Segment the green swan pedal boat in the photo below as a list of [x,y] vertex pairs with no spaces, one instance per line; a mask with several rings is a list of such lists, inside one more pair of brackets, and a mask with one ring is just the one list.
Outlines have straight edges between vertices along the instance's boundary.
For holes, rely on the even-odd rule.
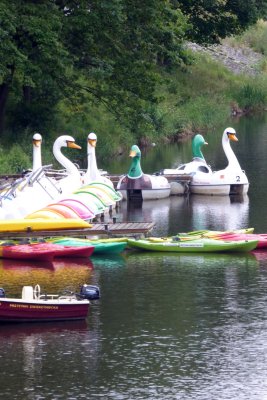
[[148,239],[128,239],[128,246],[132,248],[137,248],[143,250],[149,251],[172,252],[191,253],[216,252],[248,252],[253,250],[257,247],[258,241],[256,240],[248,240],[228,241],[213,239],[206,238],[202,238],[182,240],[172,240],[172,238],[150,238]]

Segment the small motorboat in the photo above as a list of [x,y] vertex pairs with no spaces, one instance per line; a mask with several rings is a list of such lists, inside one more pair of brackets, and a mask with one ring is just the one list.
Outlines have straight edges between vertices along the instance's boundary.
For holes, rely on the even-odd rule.
[[39,284],[34,286],[23,286],[21,298],[10,298],[6,297],[5,290],[0,287],[0,322],[40,322],[47,321],[80,320],[86,318],[90,307],[90,300],[96,300],[100,298],[100,291],[97,286],[85,284],[81,286],[79,294],[68,290],[61,294],[51,294],[41,293],[41,289]]
[[197,253],[201,253],[224,252],[246,252],[254,250],[258,244],[258,240],[249,240],[231,241],[221,240],[215,239],[203,238],[192,239],[188,238],[185,240],[179,240],[179,238],[174,239],[170,238],[150,238],[148,239],[129,239],[128,244],[130,247],[137,248],[144,250],[154,251],[169,252]]
[[18,259],[22,259],[44,261],[52,261],[56,257],[81,257],[86,258],[91,256],[94,250],[94,246],[83,246],[79,247],[75,246],[64,246],[63,244],[47,243],[31,243],[27,244],[22,244],[0,245],[0,258]]

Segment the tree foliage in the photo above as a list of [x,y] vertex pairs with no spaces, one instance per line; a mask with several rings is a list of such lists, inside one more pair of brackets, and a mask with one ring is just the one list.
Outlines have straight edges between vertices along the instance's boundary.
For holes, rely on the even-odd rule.
[[189,32],[189,38],[193,41],[200,43],[215,43],[221,41],[219,40],[233,34],[239,34],[251,25],[256,23],[259,18],[266,18],[267,14],[267,5],[266,0],[252,0],[249,2],[242,0],[174,0],[173,4],[183,12],[188,18],[192,27]]
[[0,31],[0,100],[0,118],[3,117],[6,103],[10,94],[9,107],[24,126],[35,124],[37,128],[48,118],[57,102],[61,99],[77,102],[81,101],[104,102],[108,108],[119,115],[124,104],[124,113],[132,114],[135,109],[140,111],[145,101],[155,101],[154,90],[159,75],[157,70],[160,59],[163,66],[183,63],[186,59],[182,49],[182,41],[186,27],[186,20],[179,10],[173,9],[168,0],[149,0],[144,3],[138,0],[134,2],[118,0],[65,1],[29,0],[1,0]]
[[23,128],[44,129],[49,122],[52,127],[54,111],[59,103],[63,101],[72,105],[87,104],[103,104],[118,118],[128,122],[128,127],[132,130],[137,129],[146,119],[150,105],[157,102],[155,89],[162,76],[162,69],[185,66],[188,61],[184,46],[185,39],[190,38],[200,42],[216,41],[221,37],[238,31],[256,20],[260,12],[264,10],[266,0],[253,0],[245,6],[241,0],[191,0],[187,1],[177,0],[80,0],[0,0],[0,132],[3,125],[4,115],[8,114],[7,125],[14,129]]

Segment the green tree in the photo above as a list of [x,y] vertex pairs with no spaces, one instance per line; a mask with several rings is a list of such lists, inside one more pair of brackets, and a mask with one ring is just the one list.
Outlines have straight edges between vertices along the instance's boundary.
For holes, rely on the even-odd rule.
[[3,120],[9,94],[12,98],[13,104],[13,111],[18,119],[29,119],[33,118],[38,126],[38,118],[42,121],[43,113],[48,114],[52,106],[58,101],[60,94],[64,89],[64,82],[61,77],[67,74],[68,61],[67,54],[61,41],[62,17],[54,2],[42,0],[33,1],[0,0],[0,124],[3,128]]
[[145,102],[155,101],[154,90],[159,77],[158,66],[167,67],[183,63],[186,59],[182,46],[183,38],[187,27],[186,20],[179,10],[173,8],[169,0],[147,0],[146,2],[125,0],[68,0],[0,0],[0,118],[2,125],[8,99],[13,121],[19,121],[23,127],[34,125],[36,130],[51,116],[53,109],[61,98],[73,103],[92,102],[96,103],[101,102],[120,117],[123,113],[129,116],[140,114]]
[[259,18],[266,18],[267,14],[267,5],[266,0],[252,0],[248,2],[243,0],[174,0],[173,4],[183,12],[188,18],[193,28],[189,32],[189,39],[199,43],[215,43],[220,41],[220,39],[233,34],[239,34],[251,25],[256,23]]

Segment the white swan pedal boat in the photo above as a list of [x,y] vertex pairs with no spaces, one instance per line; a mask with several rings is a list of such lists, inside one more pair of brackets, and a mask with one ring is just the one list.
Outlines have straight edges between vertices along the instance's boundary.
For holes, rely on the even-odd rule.
[[83,284],[80,290],[80,293],[76,293],[69,291],[63,292],[62,295],[41,293],[40,285],[37,284],[35,287],[29,286],[22,286],[22,298],[10,298],[6,297],[4,288],[0,288],[0,322],[41,322],[46,321],[50,322],[54,321],[75,320],[86,319],[90,306],[90,300],[94,300],[99,299],[100,295],[98,286]]

